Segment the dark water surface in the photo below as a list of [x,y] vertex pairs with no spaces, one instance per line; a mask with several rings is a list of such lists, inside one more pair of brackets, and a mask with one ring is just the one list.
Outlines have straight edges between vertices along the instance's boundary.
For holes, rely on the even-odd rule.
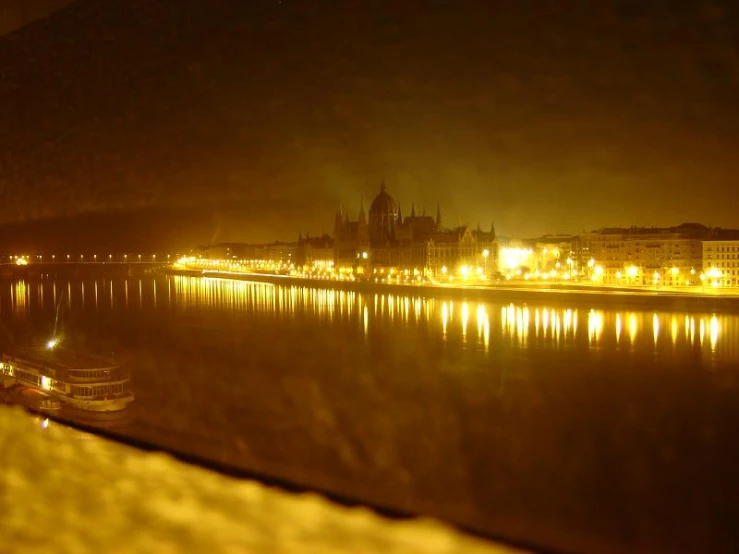
[[19,342],[44,339],[53,329],[56,303],[61,299],[66,340],[74,346],[121,357],[130,367],[137,400],[123,432],[260,472],[403,509],[439,516],[499,535],[581,552],[733,552],[739,546],[735,512],[739,513],[739,315],[550,308],[545,305],[507,305],[331,291],[256,283],[185,277],[150,276],[142,279],[0,281],[0,311],[5,335]]

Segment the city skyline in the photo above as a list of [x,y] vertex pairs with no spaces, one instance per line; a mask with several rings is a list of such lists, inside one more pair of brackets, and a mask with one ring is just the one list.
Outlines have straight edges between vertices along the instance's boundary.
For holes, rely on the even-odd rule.
[[739,451],[739,214],[739,2],[723,0],[1,0],[0,11],[0,417],[0,449],[10,453],[0,483],[10,516],[0,518],[1,550],[327,552],[378,551],[494,553],[507,552],[730,552],[739,541],[734,514],[739,480],[732,479]]

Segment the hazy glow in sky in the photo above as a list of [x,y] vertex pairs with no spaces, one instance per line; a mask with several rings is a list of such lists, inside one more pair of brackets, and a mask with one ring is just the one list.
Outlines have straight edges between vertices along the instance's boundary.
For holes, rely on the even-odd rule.
[[551,232],[573,232],[609,225],[671,225],[686,221],[739,227],[733,206],[739,201],[738,173],[739,53],[732,38],[739,21],[733,2],[717,0],[683,4],[666,1],[486,2],[422,3],[385,0],[260,2],[190,0],[118,1],[73,5],[42,27],[30,26],[0,42],[0,101],[9,113],[0,132],[0,196],[7,207],[1,217],[16,220],[157,207],[197,209],[215,219],[230,239],[294,238],[298,231],[329,232],[339,200],[355,216],[361,194],[369,202],[384,176],[390,191],[407,211],[412,200],[432,213],[440,201],[445,223],[495,224],[500,234],[525,236]]

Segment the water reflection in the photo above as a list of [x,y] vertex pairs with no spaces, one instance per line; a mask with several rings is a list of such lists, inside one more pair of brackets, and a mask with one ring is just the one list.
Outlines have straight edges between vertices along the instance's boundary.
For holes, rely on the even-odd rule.
[[[739,316],[710,314],[700,315],[646,311],[642,312],[572,308],[558,308],[513,304],[502,305],[482,302],[443,300],[393,294],[372,294],[209,278],[176,277],[140,279],[24,282],[16,281],[6,285],[3,301],[15,318],[22,319],[37,310],[52,310],[60,298],[59,287],[70,310],[108,311],[112,312],[138,310],[234,313],[246,312],[255,317],[265,317],[302,323],[307,320],[328,325],[351,321],[368,340],[372,332],[394,326],[423,329],[450,344],[458,341],[488,353],[491,342],[501,341],[517,348],[570,348],[665,352],[677,357],[685,350],[702,350],[720,357],[739,358],[739,353],[730,345],[739,343]],[[578,325],[579,318],[584,318],[588,325],[581,329]]]

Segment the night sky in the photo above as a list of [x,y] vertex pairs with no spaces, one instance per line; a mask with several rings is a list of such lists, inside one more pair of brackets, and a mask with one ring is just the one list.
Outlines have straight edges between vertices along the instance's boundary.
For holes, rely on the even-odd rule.
[[58,9],[71,3],[74,0],[0,0],[0,34],[4,34],[19,28],[22,26],[47,15]]
[[[668,225],[688,221],[739,228],[737,173],[739,169],[739,15],[733,1],[549,1],[281,0],[84,0],[0,39],[0,219],[5,223],[113,212],[123,226],[129,213],[166,214],[167,225],[181,225],[183,241],[293,239],[299,231],[330,232],[338,201],[355,213],[362,194],[368,204],[384,178],[392,195],[409,211],[411,199],[433,213],[439,201],[446,224],[495,222],[499,234],[518,236],[587,230],[607,225]],[[171,222],[181,210],[181,224]]]

